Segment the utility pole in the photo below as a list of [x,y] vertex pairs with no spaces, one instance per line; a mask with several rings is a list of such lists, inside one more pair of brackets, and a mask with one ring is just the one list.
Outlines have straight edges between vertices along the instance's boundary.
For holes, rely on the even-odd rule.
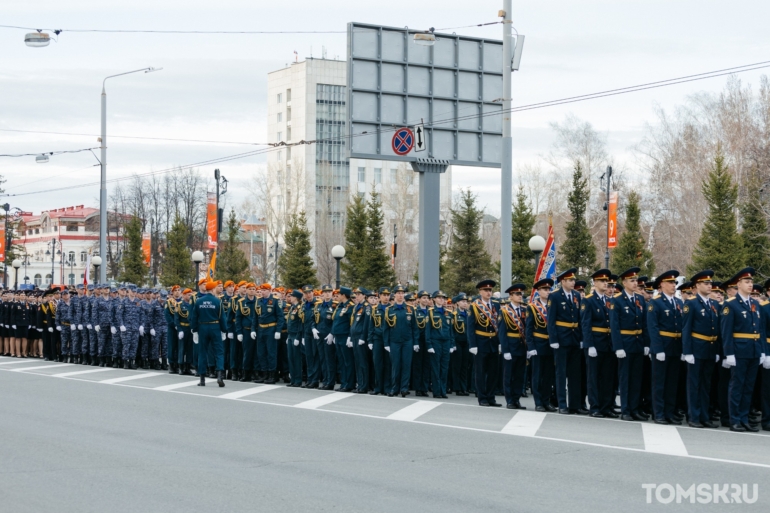
[[215,169],[216,193],[217,224],[217,249],[219,249],[220,234],[222,225],[222,211],[219,206],[220,202],[220,196],[226,194],[227,191],[228,181],[225,177],[221,175],[219,168]]
[[512,73],[513,46],[511,30],[512,24],[511,14],[512,8],[512,0],[503,0],[503,24],[503,97],[502,106],[503,118],[502,129],[503,133],[502,144],[501,179],[501,238],[500,287],[504,290],[511,282],[512,248],[512,127],[511,119]]
[[[610,214],[609,210],[611,191],[611,187],[612,167],[608,165],[605,174],[599,179],[607,186],[603,188],[606,193],[606,202],[603,207],[607,214],[607,229],[606,238],[605,261],[605,268],[609,269],[609,261],[610,257],[609,248],[610,220]],[[604,182],[605,178],[607,182]]]

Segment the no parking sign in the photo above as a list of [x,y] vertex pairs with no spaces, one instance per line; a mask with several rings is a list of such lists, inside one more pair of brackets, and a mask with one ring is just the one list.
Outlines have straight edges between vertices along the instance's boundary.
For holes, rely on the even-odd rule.
[[397,130],[394,135],[392,141],[392,148],[395,153],[400,156],[406,155],[413,149],[414,143],[414,134],[410,128],[402,127]]

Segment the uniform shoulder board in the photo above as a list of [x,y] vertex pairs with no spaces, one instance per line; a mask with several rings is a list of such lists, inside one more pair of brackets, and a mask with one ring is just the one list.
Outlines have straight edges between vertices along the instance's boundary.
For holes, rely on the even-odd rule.
[[770,304],[770,301],[766,300],[764,300],[760,302],[761,307],[762,306],[765,306],[769,304]]
[[736,299],[734,298],[736,297],[732,297],[727,299],[726,298],[725,302],[730,302]]
[[622,294],[622,292],[619,292],[617,293],[612,297],[620,297]]
[[587,299],[593,297],[593,294],[591,293],[589,294],[586,296],[585,295],[585,299]]

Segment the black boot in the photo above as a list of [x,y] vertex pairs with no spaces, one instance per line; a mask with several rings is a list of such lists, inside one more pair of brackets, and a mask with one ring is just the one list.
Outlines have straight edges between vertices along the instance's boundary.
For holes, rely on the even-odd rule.
[[91,357],[92,361],[91,365],[94,366],[100,366],[100,358],[96,356],[93,356]]
[[136,360],[132,359],[128,361],[129,368],[132,370],[137,370]]
[[226,374],[225,379],[230,380],[232,380],[232,370],[230,369],[229,368],[226,372]]
[[129,367],[129,365],[128,360],[124,360],[123,359],[122,364],[123,369],[128,369]]
[[224,371],[217,371],[217,382],[220,388],[221,387],[225,387],[225,384],[223,379],[224,375]]
[[167,370],[169,369],[169,365],[166,358],[164,357],[161,362],[161,370]]
[[241,382],[245,382],[249,381],[251,376],[251,372],[249,371],[243,371],[243,375],[242,376],[239,380]]
[[193,374],[191,371],[191,366],[188,362],[187,364],[183,364],[184,366],[184,370],[180,374],[189,376]]
[[216,378],[216,375],[213,367],[208,367],[207,370],[207,377],[214,379]]
[[99,366],[101,367],[105,367],[106,363],[106,358],[104,357],[99,357]]
[[275,374],[276,376],[276,371],[268,371],[267,374],[267,379],[263,382],[266,384],[274,384],[276,383],[276,379]]
[[112,368],[119,368],[119,359],[117,358],[113,358],[112,364]]
[[200,377],[200,381],[197,386],[205,386],[205,376],[201,375]]
[[258,371],[256,374],[256,378],[254,379],[254,383],[265,383],[265,373],[261,371]]

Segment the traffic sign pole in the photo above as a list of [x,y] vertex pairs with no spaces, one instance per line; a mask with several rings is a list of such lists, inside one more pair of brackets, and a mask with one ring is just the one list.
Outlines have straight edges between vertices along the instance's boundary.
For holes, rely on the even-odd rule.
[[511,33],[512,21],[511,16],[512,0],[504,0],[503,41],[503,108],[501,178],[501,244],[500,287],[502,291],[511,284],[512,248],[512,146],[511,107],[512,85],[512,38]]

